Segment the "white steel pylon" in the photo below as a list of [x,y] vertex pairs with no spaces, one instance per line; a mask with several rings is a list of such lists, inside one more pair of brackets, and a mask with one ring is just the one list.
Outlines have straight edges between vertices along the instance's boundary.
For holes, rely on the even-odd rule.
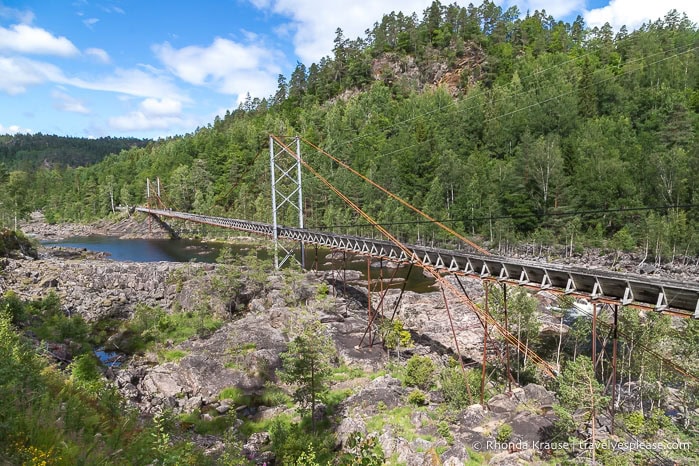
[[[293,137],[295,144],[295,153],[292,146],[281,143],[271,134],[269,141],[270,149],[271,189],[272,200],[273,236],[275,247],[275,266],[278,270],[291,258],[296,260],[294,250],[279,243],[278,228],[280,219],[290,218],[283,215],[289,210],[285,207],[290,206],[296,209],[298,213],[298,228],[304,228],[301,170],[300,136]],[[304,245],[302,241],[300,244],[301,254],[300,266],[305,267],[304,252]],[[280,260],[280,249],[285,256]],[[277,195],[280,198],[278,202]]]

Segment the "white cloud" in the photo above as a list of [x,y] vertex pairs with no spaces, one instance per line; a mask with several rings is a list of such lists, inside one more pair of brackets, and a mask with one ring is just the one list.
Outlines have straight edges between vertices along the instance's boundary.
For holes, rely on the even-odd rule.
[[189,102],[190,98],[171,82],[173,81],[153,67],[145,67],[146,71],[138,69],[117,69],[110,75],[103,77],[98,77],[88,80],[80,78],[68,77],[57,67],[51,64],[21,57],[0,57],[0,92],[5,92],[11,95],[16,95],[25,92],[27,88],[49,82],[89,90],[111,92],[132,96],[159,99],[175,99],[181,102]]
[[670,10],[674,9],[687,15],[693,22],[699,22],[699,3],[695,0],[674,0],[670,2],[659,2],[655,0],[611,0],[608,6],[584,12],[585,23],[590,27],[601,26],[608,22],[616,31],[625,24],[629,30],[635,29],[648,21],[654,21],[665,16]]
[[11,125],[7,127],[3,126],[5,125],[0,124],[0,134],[11,134],[9,135],[18,134],[22,134],[33,133],[33,130],[25,128],[23,128],[17,125]]
[[29,10],[24,11],[12,8],[6,7],[0,4],[0,18],[5,18],[18,21],[24,24],[28,24],[32,23],[35,17],[34,13]]
[[24,58],[0,57],[0,90],[12,95],[19,94],[25,92],[28,86],[32,86],[48,82],[63,82],[65,79],[60,69],[53,65]]
[[152,69],[147,72],[137,69],[116,69],[113,75],[108,76],[91,80],[77,79],[79,78],[63,79],[62,83],[89,90],[114,92],[139,97],[166,98],[173,98],[182,101],[189,101],[189,98],[185,95],[167,78],[153,73]]
[[83,52],[87,55],[93,57],[98,61],[107,64],[111,62],[110,58],[108,54],[105,50],[98,48],[88,48]]
[[250,0],[250,4],[251,2],[256,8],[260,9],[264,9],[268,8],[271,4],[271,0]]
[[191,128],[198,124],[190,118],[183,116],[182,111],[182,102],[176,99],[170,98],[164,98],[160,99],[152,98],[146,98],[139,105],[138,109],[125,115],[109,118],[108,123],[111,128],[117,131],[126,132],[160,130],[170,130],[173,128]]
[[279,53],[256,44],[243,44],[217,37],[209,47],[190,46],[175,50],[168,42],[153,47],[154,53],[171,72],[186,82],[200,86],[210,86],[222,93],[240,95],[250,94],[256,97],[266,97],[272,94],[276,88],[277,78],[282,69],[279,63],[285,59]]
[[50,94],[54,100],[52,106],[58,110],[74,113],[85,114],[89,114],[90,112],[81,101],[63,92],[55,90]]
[[93,29],[93,26],[100,21],[99,20],[98,18],[88,18],[84,20],[83,19],[83,24],[90,29]]
[[142,111],[137,111],[121,116],[113,117],[108,119],[108,124],[111,129],[116,131],[123,132],[149,131],[156,130],[167,130],[168,134],[172,132],[173,128],[191,128],[196,127],[197,123],[182,117],[169,116],[153,117],[146,115]]
[[140,108],[143,114],[147,116],[154,117],[172,116],[175,115],[180,116],[182,109],[182,103],[179,101],[174,99],[168,98],[161,99],[147,98],[140,104]]
[[9,29],[0,27],[0,52],[8,51],[33,54],[41,54],[63,56],[71,56],[80,54],[78,50],[72,42],[65,37],[57,37],[43,29],[30,26],[23,24],[18,25],[12,25]]

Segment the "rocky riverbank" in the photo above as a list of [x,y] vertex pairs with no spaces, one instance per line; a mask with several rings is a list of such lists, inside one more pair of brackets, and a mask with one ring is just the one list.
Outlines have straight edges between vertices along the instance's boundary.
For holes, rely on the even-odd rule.
[[[367,332],[368,291],[359,281],[341,282],[336,274],[264,271],[254,264],[231,268],[216,264],[115,262],[83,251],[50,248],[42,250],[38,259],[3,259],[0,276],[0,293],[11,290],[25,300],[36,300],[55,293],[66,315],[80,315],[89,323],[116,322],[104,344],[107,351],[118,351],[120,365],[105,368],[105,375],[131,405],[147,418],[166,411],[180,417],[178,435],[199,446],[214,458],[227,450],[225,435],[244,436],[244,454],[258,464],[274,464],[269,430],[249,434],[249,425],[266,425],[273,419],[298,419],[297,409],[289,401],[289,388],[279,382],[276,372],[298,322],[305,318],[319,319],[338,351],[336,366],[342,369],[329,388],[345,399],[319,406],[315,415],[328,421],[339,451],[356,452],[352,434],[374,439],[390,461],[415,466],[437,461],[454,466],[470,460],[499,464],[542,464],[547,453],[530,445],[549,440],[557,416],[551,411],[557,396],[540,385],[530,384],[507,393],[493,382],[486,383],[486,403],[454,408],[449,406],[438,374],[448,368],[456,351],[453,333],[467,365],[476,365],[482,356],[483,330],[477,316],[454,298],[445,304],[441,292],[419,294],[390,289],[381,302],[381,293],[371,292],[371,305],[386,318],[397,315],[411,334],[414,345],[388,355],[378,338],[371,344],[376,327]],[[220,324],[210,330],[199,331],[184,339],[165,339],[141,351],[123,352],[135,331],[122,323],[132,322],[139,306],[159,310],[151,330],[168,329],[174,322],[162,316],[214,316]],[[410,401],[416,390],[405,383],[405,361],[412,356],[425,356],[434,363],[434,381],[425,389],[420,402]],[[643,397],[632,381],[618,386],[624,411],[641,408]],[[61,364],[71,363],[71,341],[47,343],[47,352]],[[610,438],[611,422],[608,417],[600,416],[594,423],[581,423],[599,439]],[[481,281],[461,279],[466,292],[475,302],[484,298]],[[558,338],[559,323],[541,311],[537,316],[540,333],[548,329]],[[202,435],[203,426],[226,425],[226,431]],[[500,353],[489,343],[488,360],[496,365]],[[679,398],[668,400],[666,408],[679,412]],[[473,451],[473,445],[491,445],[486,455]],[[540,310],[555,297],[540,293]],[[270,393],[285,397],[286,402],[270,400]],[[511,444],[526,446],[519,451],[508,449]],[[478,402],[478,388],[474,388],[473,401]]]
[[[362,375],[335,383],[332,388],[353,395],[336,407],[331,421],[337,428],[337,447],[352,452],[347,436],[355,431],[364,436],[367,432],[366,424],[380,414],[375,409],[406,409],[408,390],[394,377],[387,375],[372,381],[368,375],[387,370],[388,356],[379,342],[370,345],[371,334],[359,348],[366,329],[366,291],[349,284],[334,282],[331,276],[309,273],[290,279],[279,272],[265,276],[262,288],[255,288],[244,279],[236,296],[213,290],[212,283],[223,278],[215,264],[143,263],[123,263],[87,256],[80,252],[44,250],[39,260],[5,259],[0,280],[0,292],[12,290],[23,299],[34,300],[56,294],[66,315],[79,315],[89,322],[131,320],[138,305],[162,308],[168,313],[193,312],[204,306],[223,320],[223,325],[211,333],[199,335],[180,342],[164,342],[157,351],[120,355],[119,366],[107,367],[106,374],[125,398],[144,415],[151,416],[166,410],[179,415],[196,416],[197,422],[211,422],[226,416],[235,432],[246,422],[262,422],[278,416],[296,416],[295,408],[282,405],[268,405],[260,401],[276,378],[275,372],[281,365],[280,355],[287,347],[291,330],[298,324],[299,313],[318,318],[332,337],[338,352],[338,363]],[[419,439],[407,440],[388,423],[377,435],[383,451],[410,465],[423,464],[427,451],[445,450],[441,457],[448,464],[460,464],[470,456],[460,440],[484,437],[478,431],[487,411],[479,407],[477,415],[468,414],[471,424],[460,427],[451,446],[444,440],[426,440],[437,427],[426,411],[413,417]],[[439,294],[419,295],[407,291],[396,310],[415,336],[416,345],[403,351],[403,359],[416,354],[427,355],[442,365],[454,351]],[[479,338],[476,318],[457,307],[452,310],[461,346],[475,355]],[[259,463],[273,461],[263,436],[254,433],[245,443],[248,456]],[[223,438],[188,432],[187,437],[216,457],[226,448]],[[48,344],[47,351],[61,363],[70,362],[72,344],[65,341]],[[105,343],[106,349],[118,351],[126,334],[114,334]],[[318,293],[317,288],[327,281],[336,288],[337,297]],[[549,425],[552,421],[542,417],[522,425],[522,433],[535,424]],[[438,409],[440,394],[430,394],[429,411]],[[496,418],[486,417],[491,424],[509,422],[510,418],[503,415]],[[239,399],[226,398],[220,395],[234,387]],[[396,290],[387,295],[387,302],[396,302]],[[163,353],[179,355],[176,359],[163,358]],[[339,296],[340,290],[351,290],[346,297]],[[259,290],[250,294],[247,288]]]
[[152,220],[149,221],[147,216],[142,214],[130,214],[124,213],[115,218],[102,220],[89,224],[61,223],[51,224],[47,223],[43,215],[39,212],[33,212],[29,220],[21,224],[22,231],[27,235],[39,241],[58,241],[72,237],[81,237],[94,235],[109,236],[127,239],[132,238],[170,238],[170,233],[157,222]]
[[[202,434],[186,425],[227,424],[229,433],[239,435],[251,422],[263,425],[273,419],[297,417],[294,406],[267,401],[271,389],[284,392],[275,374],[301,315],[320,319],[338,350],[338,364],[355,375],[332,382],[331,390],[347,397],[331,408],[320,404],[317,416],[328,417],[339,451],[356,452],[352,438],[372,438],[391,461],[412,466],[438,461],[446,465],[458,465],[468,461],[485,461],[493,465],[544,464],[540,457],[547,454],[532,445],[548,441],[557,418],[552,409],[557,396],[540,385],[530,384],[504,394],[492,383],[485,385],[491,395],[484,405],[476,404],[445,414],[445,393],[434,385],[417,405],[410,401],[415,391],[391,373],[389,359],[380,343],[370,346],[371,334],[359,348],[366,329],[367,290],[337,281],[333,274],[287,275],[275,272],[260,277],[251,269],[234,279],[236,292],[212,285],[225,278],[218,264],[121,263],[63,250],[43,251],[39,260],[5,258],[0,279],[0,293],[11,289],[24,299],[33,300],[55,293],[67,315],[79,314],[89,322],[130,320],[139,304],[162,309],[168,314],[195,313],[204,308],[223,321],[219,328],[181,341],[164,341],[150,351],[119,355],[120,365],[106,368],[105,374],[128,402],[148,418],[166,410],[181,417],[181,436],[216,458],[228,449],[224,435]],[[456,349],[441,293],[405,293],[398,301],[400,290],[389,290],[384,300],[384,315],[394,310],[414,337],[415,345],[402,351],[403,361],[414,354],[428,357],[439,369],[447,366]],[[455,334],[467,363],[480,357],[483,332],[476,317],[461,305],[450,302]],[[244,439],[243,452],[256,464],[275,464],[268,431],[250,434]],[[46,350],[61,363],[70,363],[72,342],[49,343]],[[608,417],[600,416],[595,425],[587,424],[588,431],[594,429],[598,439],[610,438],[611,425]],[[639,407],[634,387],[621,385],[627,410]],[[130,330],[112,335],[105,343],[106,349],[119,351]],[[479,299],[483,291],[475,280],[464,285],[472,299]],[[325,283],[335,287],[335,293],[319,292]],[[472,449],[474,445],[484,445],[486,455]],[[373,293],[372,301],[376,307],[379,293]],[[508,445],[525,446],[513,451]],[[491,351],[490,360],[498,359]]]

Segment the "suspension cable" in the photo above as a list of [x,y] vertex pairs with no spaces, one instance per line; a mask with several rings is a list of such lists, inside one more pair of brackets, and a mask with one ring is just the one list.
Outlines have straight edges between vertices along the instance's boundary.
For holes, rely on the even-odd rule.
[[406,246],[383,227],[319,173],[276,136],[270,135],[287,153],[298,161],[342,200],[406,254],[406,258],[411,256],[417,265],[430,273],[442,286],[450,291],[452,295],[464,304],[482,319],[492,324],[506,340],[526,354],[549,376],[555,377],[556,370],[536,353],[506,329],[490,314],[485,314],[469,297],[462,295],[456,287],[442,276],[437,269],[423,261]]
[[332,155],[304,138],[300,138],[307,144],[319,152],[332,160],[373,186],[380,190],[406,207],[407,207],[441,228],[464,242],[480,253],[490,256],[490,252],[479,246],[475,243],[427,214],[369,178],[355,170],[347,164]]

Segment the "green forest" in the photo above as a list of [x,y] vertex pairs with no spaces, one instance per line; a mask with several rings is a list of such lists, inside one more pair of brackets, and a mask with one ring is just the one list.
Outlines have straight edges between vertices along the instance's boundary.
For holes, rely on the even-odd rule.
[[[279,75],[277,93],[266,98],[247,98],[242,105],[189,134],[132,146],[105,158],[82,159],[66,148],[66,163],[24,165],[11,158],[0,170],[0,188],[3,192],[0,220],[9,225],[13,217],[41,209],[50,221],[86,222],[109,215],[114,204],[132,205],[144,202],[147,178],[161,180],[165,205],[172,209],[270,222],[269,134],[302,136],[433,217],[494,249],[519,242],[646,251],[662,260],[699,253],[697,183],[693,175],[699,171],[699,146],[694,139],[699,122],[699,32],[683,13],[675,11],[634,31],[587,27],[579,16],[572,24],[557,20],[542,10],[523,14],[515,7],[504,10],[489,0],[478,6],[443,5],[436,1],[420,15],[387,14],[360,38],[350,39],[337,29],[332,55],[308,66],[299,62],[290,77]],[[415,223],[421,219],[315,150],[305,147],[302,156],[359,206],[401,238],[411,241],[447,239],[434,225]],[[355,226],[366,223],[308,172],[304,174],[304,211],[308,228],[365,233]],[[16,136],[1,139],[4,146],[26,137]],[[69,167],[83,161],[87,166]]]
[[123,150],[146,145],[147,140],[132,138],[119,138],[107,137],[92,139],[51,135],[37,134],[20,134],[12,136],[0,136],[0,159],[7,168],[30,171],[40,168],[65,167],[73,167],[93,164],[100,161],[110,154],[117,153]]

